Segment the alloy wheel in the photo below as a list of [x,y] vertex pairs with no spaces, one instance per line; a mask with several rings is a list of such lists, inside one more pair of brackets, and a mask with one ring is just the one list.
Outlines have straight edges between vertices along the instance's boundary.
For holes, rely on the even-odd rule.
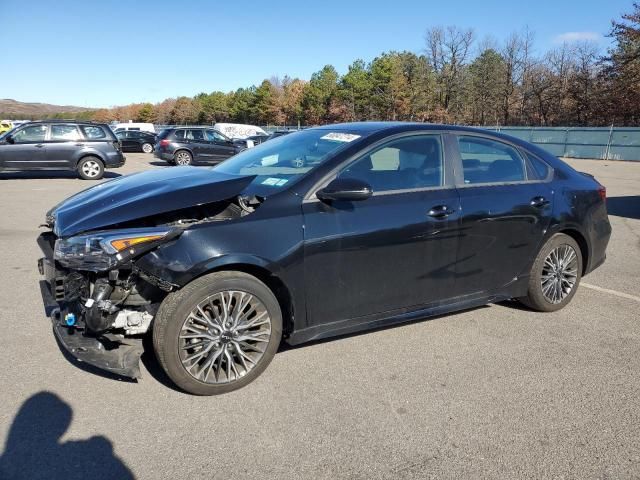
[[575,286],[577,280],[578,270],[578,259],[577,254],[573,247],[565,244],[554,248],[546,257],[544,263],[541,278],[541,285],[544,298],[549,302],[553,304],[561,303],[571,292]]
[[151,153],[153,150],[153,146],[150,144],[146,143],[142,145],[142,149],[144,153]]
[[86,176],[90,178],[94,178],[99,175],[100,171],[100,165],[96,161],[92,160],[88,160],[83,163],[82,167],[82,171]]
[[178,152],[175,157],[176,164],[181,165],[188,165],[191,163],[191,159],[190,155],[186,152]]
[[267,348],[271,335],[271,319],[265,305],[255,296],[244,291],[227,290],[215,294],[202,301],[189,313],[182,326],[179,337],[179,356],[183,367],[194,379],[209,384],[222,384],[234,382],[249,373],[259,362]]

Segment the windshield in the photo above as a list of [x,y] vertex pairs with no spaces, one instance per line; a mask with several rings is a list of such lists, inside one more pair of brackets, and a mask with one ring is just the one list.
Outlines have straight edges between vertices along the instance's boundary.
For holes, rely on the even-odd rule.
[[216,171],[232,175],[255,175],[251,189],[252,193],[259,195],[267,195],[283,188],[321,164],[331,156],[350,143],[360,138],[360,135],[325,129],[312,129],[285,135],[263,143],[256,147],[248,149],[214,167]]

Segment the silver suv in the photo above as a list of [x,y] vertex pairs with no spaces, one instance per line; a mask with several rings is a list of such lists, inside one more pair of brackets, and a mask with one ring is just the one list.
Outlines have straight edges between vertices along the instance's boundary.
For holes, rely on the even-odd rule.
[[10,171],[57,170],[75,170],[82,179],[95,180],[102,178],[105,168],[117,168],[123,166],[125,161],[120,142],[107,124],[77,121],[61,121],[50,120],[26,123],[0,136],[0,172]]

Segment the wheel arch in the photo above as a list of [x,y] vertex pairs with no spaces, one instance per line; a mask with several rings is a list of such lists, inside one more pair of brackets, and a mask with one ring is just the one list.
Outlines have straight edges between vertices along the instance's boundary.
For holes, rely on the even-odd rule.
[[179,152],[184,151],[188,152],[191,156],[193,160],[194,158],[194,154],[189,148],[185,147],[178,147],[173,153],[173,157],[175,161],[175,157]]
[[585,275],[588,270],[590,255],[590,249],[586,237],[578,230],[574,228],[563,228],[556,233],[561,233],[569,236],[574,239],[580,248],[582,257],[582,270],[581,274]]
[[101,162],[104,168],[106,167],[106,163],[105,160],[99,153],[95,152],[84,152],[79,155],[75,165],[77,169],[83,160],[89,157],[91,157],[95,158]]
[[265,284],[272,292],[275,296],[280,306],[283,318],[283,338],[290,334],[294,328],[294,304],[291,291],[282,279],[275,273],[264,266],[256,263],[251,263],[239,261],[232,261],[228,263],[219,264],[205,270],[201,271],[196,275],[189,279],[188,284],[199,278],[212,273],[226,271],[239,271],[253,276]]

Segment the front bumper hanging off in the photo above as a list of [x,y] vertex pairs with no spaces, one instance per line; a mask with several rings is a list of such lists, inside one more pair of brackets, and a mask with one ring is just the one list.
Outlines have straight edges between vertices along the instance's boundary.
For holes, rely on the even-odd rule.
[[141,378],[139,363],[143,351],[142,340],[137,338],[126,338],[118,335],[106,334],[95,337],[85,335],[83,330],[75,327],[68,327],[65,323],[65,317],[68,311],[65,307],[64,302],[58,302],[54,296],[60,294],[56,290],[62,288],[61,281],[56,275],[54,263],[49,257],[40,260],[38,266],[41,273],[45,275],[45,280],[40,280],[40,287],[45,310],[50,313],[54,335],[61,346],[72,356],[80,361],[121,376],[136,378]]

